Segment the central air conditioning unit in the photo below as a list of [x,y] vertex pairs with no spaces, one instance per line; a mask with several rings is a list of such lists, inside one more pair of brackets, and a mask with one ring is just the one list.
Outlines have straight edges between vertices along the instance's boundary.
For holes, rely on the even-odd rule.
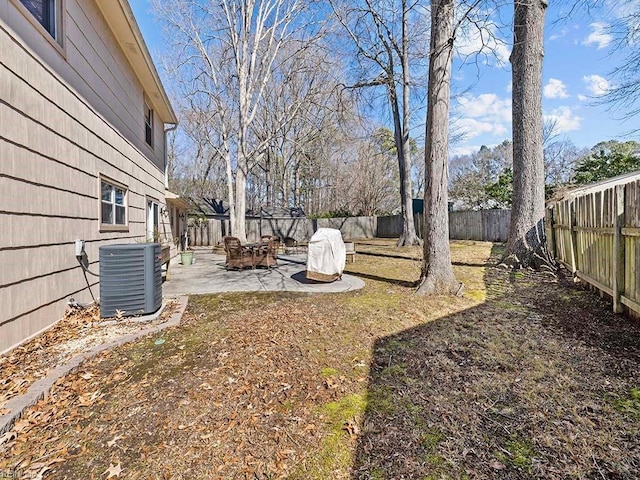
[[100,311],[101,317],[111,317],[116,316],[118,311],[123,315],[127,316],[153,313],[161,307],[162,297],[161,246],[157,243],[146,243],[144,244],[120,244],[101,246],[99,250],[100,300]]

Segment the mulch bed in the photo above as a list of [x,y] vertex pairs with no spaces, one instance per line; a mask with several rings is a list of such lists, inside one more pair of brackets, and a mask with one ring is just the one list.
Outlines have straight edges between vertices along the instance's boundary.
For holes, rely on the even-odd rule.
[[0,473],[9,469],[53,479],[180,479],[209,478],[267,479],[534,478],[592,478],[633,479],[640,469],[640,324],[610,312],[610,305],[564,276],[501,270],[488,263],[491,245],[469,242],[452,245],[457,274],[468,286],[469,298],[421,298],[412,292],[420,270],[414,254],[392,246],[392,242],[372,241],[358,248],[358,260],[347,267],[366,280],[365,290],[340,294],[229,294],[192,297],[182,325],[99,356],[57,383],[50,395],[31,409],[0,441]]

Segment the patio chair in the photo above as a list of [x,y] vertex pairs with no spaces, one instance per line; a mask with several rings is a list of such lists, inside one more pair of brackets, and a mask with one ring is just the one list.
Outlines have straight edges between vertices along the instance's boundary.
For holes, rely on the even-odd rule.
[[298,244],[296,240],[291,237],[287,237],[284,239],[285,253],[290,253],[297,254],[298,252]]
[[254,255],[252,250],[242,245],[239,239],[235,237],[225,236],[223,240],[226,254],[226,269],[236,269],[253,268],[253,259]]
[[353,264],[355,261],[355,257],[356,253],[355,246],[355,242],[344,242],[345,246],[346,253],[346,257],[348,258],[350,257]]
[[258,246],[254,251],[254,256],[253,263],[254,267],[263,267],[270,268],[278,266],[277,259],[277,252],[279,241],[279,237],[271,236],[267,244]]

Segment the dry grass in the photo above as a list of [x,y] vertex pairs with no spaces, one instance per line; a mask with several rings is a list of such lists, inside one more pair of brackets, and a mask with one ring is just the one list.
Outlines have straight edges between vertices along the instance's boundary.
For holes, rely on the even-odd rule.
[[332,479],[551,478],[636,478],[640,469],[639,430],[640,426],[640,326],[623,317],[614,316],[597,297],[566,280],[528,272],[514,274],[488,266],[491,243],[452,242],[452,253],[458,278],[466,284],[466,298],[422,298],[412,293],[420,271],[420,249],[396,248],[389,239],[358,242],[357,262],[347,268],[366,280],[365,290],[341,294],[229,294],[192,297],[183,326],[147,339],[98,357],[81,371],[62,379],[49,397],[33,408],[8,436],[0,437],[0,471],[16,466],[55,479],[83,479],[115,477],[137,479],[252,478]]

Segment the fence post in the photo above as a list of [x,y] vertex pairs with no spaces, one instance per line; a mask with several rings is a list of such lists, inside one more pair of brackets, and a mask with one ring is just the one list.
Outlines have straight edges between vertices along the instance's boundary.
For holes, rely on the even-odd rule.
[[557,257],[556,233],[555,220],[555,210],[553,206],[549,210],[550,216],[549,214],[550,233],[551,253],[554,259],[558,258]]
[[613,252],[613,258],[614,262],[613,267],[613,311],[617,313],[623,312],[623,306],[621,302],[621,296],[624,292],[625,280],[625,241],[622,233],[622,229],[625,225],[625,185],[618,185],[615,187],[614,214],[614,229]]
[[571,258],[571,262],[572,272],[574,276],[577,271],[578,267],[577,262],[577,237],[575,229],[576,221],[575,200],[572,200],[569,204],[569,234],[570,238]]

